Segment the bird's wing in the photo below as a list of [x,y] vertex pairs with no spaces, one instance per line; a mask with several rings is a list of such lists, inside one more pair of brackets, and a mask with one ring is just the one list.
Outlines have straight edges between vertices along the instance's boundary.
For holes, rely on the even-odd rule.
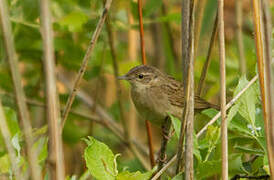
[[[174,79],[169,78],[170,82],[167,84],[165,84],[161,85],[161,89],[165,92],[164,93],[168,95],[168,99],[171,105],[177,106],[181,108],[183,108],[184,104],[184,93],[183,84],[178,81],[177,81]],[[215,106],[209,103],[203,99],[198,96],[195,95],[194,97],[195,105],[195,110],[201,110],[213,107],[213,108],[217,108]]]

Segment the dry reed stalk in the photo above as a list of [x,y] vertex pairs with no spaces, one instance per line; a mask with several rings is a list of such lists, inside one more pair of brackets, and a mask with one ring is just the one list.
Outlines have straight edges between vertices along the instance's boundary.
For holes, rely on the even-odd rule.
[[[252,0],[253,10],[253,19],[255,34],[256,51],[257,57],[257,62],[259,77],[261,95],[263,111],[264,119],[264,123],[265,133],[267,145],[267,151],[270,171],[271,179],[274,179],[274,137],[271,137],[274,133],[269,130],[273,131],[273,127],[269,126],[272,124],[273,125],[272,107],[273,103],[272,102],[272,93],[271,93],[273,86],[271,86],[271,53],[269,48],[271,47],[270,36],[271,31],[269,28],[269,24],[272,20],[267,20],[266,7],[264,9],[265,13],[263,15],[261,10],[264,2],[263,1],[261,5],[257,0]],[[264,37],[263,37],[263,30],[264,32]],[[265,54],[263,53],[265,49]],[[263,19],[263,22],[260,21]],[[264,24],[264,27],[261,26]]]
[[54,55],[53,38],[53,32],[52,28],[50,8],[50,4],[48,0],[40,0],[41,26],[41,30],[43,42],[43,48],[44,54],[43,61],[46,84],[45,95],[46,93],[46,102],[47,106],[46,111],[48,123],[49,135],[49,146],[48,165],[50,172],[49,172],[51,179],[65,180],[65,172],[62,142],[61,131],[59,101],[59,99],[56,84],[56,76]]
[[219,46],[220,66],[220,82],[221,86],[220,91],[221,116],[221,134],[222,156],[221,154],[222,160],[222,179],[224,180],[228,180],[228,141],[227,128],[226,107],[226,78],[225,57],[225,48],[224,27],[224,0],[218,0],[218,17],[219,37]]
[[14,87],[14,91],[16,99],[18,110],[18,115],[23,127],[23,131],[26,142],[27,157],[29,164],[31,178],[35,180],[41,180],[42,178],[40,168],[38,164],[38,158],[36,150],[32,148],[34,141],[32,135],[32,129],[29,112],[28,111],[27,105],[25,101],[25,96],[21,80],[21,75],[19,71],[18,59],[16,53],[13,40],[11,25],[9,17],[8,8],[6,0],[0,0],[0,15],[1,21],[0,19],[5,48],[9,65],[10,70]]
[[182,58],[183,82],[185,91],[184,98],[184,105],[180,133],[179,142],[177,152],[177,156],[176,173],[178,174],[181,169],[182,160],[183,148],[184,135],[186,134],[185,152],[185,174],[184,178],[190,180],[194,178],[193,171],[193,139],[194,107],[194,16],[195,8],[193,0],[183,0],[182,3],[182,38],[181,36],[182,42]]
[[213,30],[211,36],[209,47],[207,54],[205,64],[204,62],[203,68],[201,73],[199,82],[197,92],[198,95],[201,96],[202,92],[205,82],[206,77],[211,61],[211,57],[215,40],[217,36],[218,17],[218,14],[216,14]]

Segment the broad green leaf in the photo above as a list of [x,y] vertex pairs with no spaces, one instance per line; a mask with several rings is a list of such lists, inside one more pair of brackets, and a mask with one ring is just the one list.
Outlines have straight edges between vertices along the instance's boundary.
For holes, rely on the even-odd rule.
[[262,155],[264,154],[264,151],[262,149],[258,149],[252,148],[241,146],[236,145],[235,144],[234,149],[236,149],[242,152],[243,153],[249,154]]
[[[221,172],[221,160],[211,160],[213,161],[208,161],[200,163],[198,165],[196,173],[197,173],[196,176],[198,179],[204,179],[204,178],[212,176],[216,174],[220,174]],[[229,173],[230,175],[234,175],[238,173],[242,173],[245,172],[243,165],[242,166],[241,154],[231,154],[228,159],[229,159]]]
[[205,158],[205,160],[206,162],[209,157],[210,153],[212,152],[216,145],[220,137],[220,128],[216,126],[215,126],[212,125],[208,127],[205,139],[208,144],[208,150],[207,154]]
[[260,167],[261,169],[264,165],[264,158],[265,157],[261,156],[257,158],[256,158],[254,162],[251,164],[252,170],[252,171],[256,173],[259,169]]
[[107,145],[97,140],[92,137],[89,137],[89,138],[85,140],[87,142],[88,146],[85,150],[84,155],[87,167],[92,176],[99,180],[114,180],[118,173],[116,167],[116,159],[114,155]]
[[239,109],[239,104],[234,104],[236,105],[233,105],[230,109],[228,114],[227,117],[228,125],[230,123],[233,118],[237,113]]
[[[252,86],[247,90],[245,91],[236,103],[237,104],[239,104],[239,111],[238,111],[252,126],[252,130],[256,135],[255,118],[255,106],[257,102],[257,94],[253,86]],[[235,90],[234,92],[234,96],[240,92],[240,90],[248,84],[248,82],[245,76],[243,76],[239,81],[238,85]]]
[[80,11],[74,11],[76,12],[72,12],[65,16],[61,19],[59,21],[60,25],[67,27],[68,27],[69,31],[74,32],[80,32],[82,29],[83,24],[85,24],[88,20],[88,16],[82,12]]
[[193,139],[194,147],[193,152],[195,156],[199,162],[202,160],[201,153],[200,153],[198,140],[196,134],[193,135]]
[[164,22],[173,21],[177,23],[178,25],[181,21],[181,14],[179,13],[170,13],[165,16],[160,17],[155,20],[158,22]]
[[8,107],[4,107],[4,110],[7,122],[11,135],[12,136],[13,136],[19,132],[20,132],[20,130],[16,114],[16,112],[12,109]]
[[248,125],[246,121],[242,118],[236,118],[238,119],[234,118],[236,119],[231,120],[230,125],[229,123],[228,129],[232,130],[238,133],[242,133],[249,136],[253,137],[254,136],[250,130],[249,128],[248,130]]
[[10,169],[10,164],[8,154],[6,154],[1,157],[0,158],[0,174],[4,173],[8,173]]
[[210,109],[203,110],[201,113],[206,115],[210,118],[212,118],[219,112],[215,109],[210,108]]
[[179,139],[181,126],[181,121],[180,120],[169,113],[168,113],[171,120],[173,126],[175,130],[176,137]]
[[153,173],[153,170],[145,173],[142,173],[138,171],[137,172],[133,172],[125,171],[121,173],[119,173],[116,179],[117,180],[149,180],[151,177]]
[[48,138],[46,137],[41,137],[43,138],[38,138],[40,139],[36,142],[37,144],[38,145],[39,145],[41,149],[39,153],[38,159],[40,164],[43,164],[45,162],[48,155]]

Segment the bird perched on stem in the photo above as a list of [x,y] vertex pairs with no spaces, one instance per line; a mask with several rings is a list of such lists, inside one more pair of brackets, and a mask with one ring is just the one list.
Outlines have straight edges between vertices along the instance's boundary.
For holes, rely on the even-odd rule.
[[[162,72],[156,68],[151,66],[145,65],[140,65],[133,68],[126,74],[122,76],[118,77],[118,79],[123,80],[127,80],[131,85],[131,97],[134,103],[136,108],[140,114],[143,118],[151,121],[152,123],[160,125],[162,124],[169,113],[178,118],[181,119],[182,117],[184,102],[184,91],[183,84],[172,77]],[[219,107],[208,102],[198,96],[195,96],[195,105],[194,109],[199,111],[205,109],[212,108],[219,109]]]

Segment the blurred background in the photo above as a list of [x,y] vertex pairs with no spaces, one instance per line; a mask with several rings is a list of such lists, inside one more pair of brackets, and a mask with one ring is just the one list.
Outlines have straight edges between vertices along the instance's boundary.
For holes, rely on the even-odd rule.
[[[104,116],[120,126],[121,120],[116,94],[116,88],[112,56],[110,50],[108,32],[104,26],[88,64],[87,70],[81,82],[81,87],[64,128],[63,134],[66,174],[80,176],[86,169],[83,157],[83,151],[86,145],[81,138],[92,136],[108,145],[114,153],[121,153],[122,155],[118,160],[122,167],[126,167],[132,171],[144,169],[140,162],[129,151],[123,142],[103,123],[98,123],[93,119]],[[34,129],[37,145],[40,149],[39,159],[42,165],[47,157],[47,145],[45,107],[45,96],[44,92],[45,84],[42,61],[43,53],[40,29],[40,14],[39,1],[29,0],[9,0],[10,19],[12,23],[12,27],[17,54],[20,62],[20,68],[23,78],[23,83]],[[60,99],[61,107],[64,107],[88,45],[103,9],[103,0],[51,0],[51,7],[54,35],[54,43],[57,75],[58,79],[57,85]],[[148,64],[155,66],[180,80],[182,79],[181,41],[180,37],[181,25],[181,0],[143,0],[143,6],[145,46]],[[252,10],[251,0],[225,0],[225,23],[227,95],[228,100],[232,98],[234,90],[241,76],[246,75],[247,79],[251,79],[256,73],[256,54],[253,33]],[[123,75],[131,68],[141,63],[138,21],[137,4],[136,0],[114,0],[109,12],[109,21],[113,35],[114,48],[116,52],[119,75]],[[196,44],[195,65],[195,80],[196,90],[207,54],[216,14],[217,4],[215,0],[201,0],[197,5],[196,19],[201,19],[195,23]],[[16,105],[14,100],[12,80],[9,71],[3,42],[0,38],[0,89],[2,101],[5,107],[6,116],[10,118],[10,124],[12,135],[18,135],[18,144],[24,144],[16,115]],[[137,139],[143,146],[147,148],[147,136],[144,122],[137,113],[130,98],[130,85],[126,82],[121,82],[122,96],[122,105],[129,132],[130,139]],[[219,104],[219,61],[217,40],[214,45],[205,86],[200,96],[212,103]],[[153,124],[153,142],[156,154],[160,146],[161,136],[161,129]],[[202,113],[196,116],[195,126],[196,132],[210,119],[209,115]],[[0,173],[5,174],[7,169],[1,168],[1,164],[7,161],[4,157],[5,151],[2,138],[0,139]],[[176,152],[177,139],[173,138],[169,143],[168,156]],[[274,3],[270,0],[270,10],[273,21],[274,13]],[[241,40],[239,40],[239,18],[242,19]],[[239,41],[243,42],[242,47],[239,47]],[[20,153],[25,154],[24,149],[21,149]]]

